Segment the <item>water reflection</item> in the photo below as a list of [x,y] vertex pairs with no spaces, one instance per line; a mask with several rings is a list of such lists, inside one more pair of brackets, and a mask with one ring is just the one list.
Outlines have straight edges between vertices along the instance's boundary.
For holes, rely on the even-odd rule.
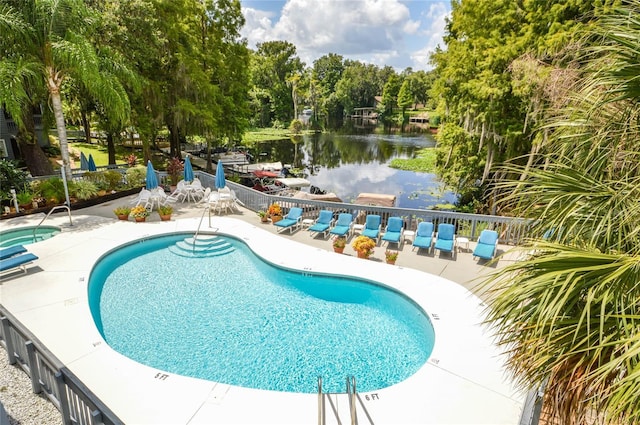
[[417,149],[435,146],[435,140],[429,135],[410,136],[373,134],[356,135],[326,134],[307,135],[277,142],[259,143],[254,154],[259,162],[279,161],[304,171],[304,176],[314,185],[324,190],[334,192],[345,201],[352,201],[360,192],[370,192],[396,195],[398,200],[396,206],[408,208],[427,208],[438,204],[455,202],[456,198],[454,193],[446,191],[435,175],[393,169],[388,166],[391,160],[396,157],[405,158],[413,157]]

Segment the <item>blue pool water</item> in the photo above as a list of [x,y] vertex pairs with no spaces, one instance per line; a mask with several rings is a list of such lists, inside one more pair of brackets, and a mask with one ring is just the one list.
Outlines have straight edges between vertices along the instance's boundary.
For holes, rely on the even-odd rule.
[[403,295],[374,283],[353,278],[306,274],[278,268],[261,260],[241,241],[220,236],[228,248],[211,257],[188,253],[176,254],[176,247],[188,234],[173,234],[129,244],[104,256],[93,268],[89,281],[89,303],[96,326],[112,348],[133,360],[172,373],[252,388],[305,393],[317,392],[317,377],[322,375],[325,392],[344,392],[346,376],[356,376],[359,391],[370,391],[394,385],[414,374],[427,360],[433,348],[434,330],[424,311]]
[[16,245],[25,245],[41,241],[52,237],[61,232],[60,228],[53,226],[42,226],[38,227],[35,233],[35,239],[34,236],[34,230],[37,226],[30,226],[28,227],[23,227],[0,232],[0,248],[10,247]]

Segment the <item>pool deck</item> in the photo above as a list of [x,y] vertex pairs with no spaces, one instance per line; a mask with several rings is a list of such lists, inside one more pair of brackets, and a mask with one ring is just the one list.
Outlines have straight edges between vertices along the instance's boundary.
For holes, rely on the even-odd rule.
[[[0,302],[127,424],[229,424],[236,423],[289,424],[317,423],[318,398],[313,394],[294,394],[243,388],[170,374],[132,361],[109,348],[93,324],[88,305],[86,287],[92,265],[107,251],[131,240],[161,233],[196,230],[204,209],[203,205],[178,204],[171,221],[162,223],[154,212],[145,223],[119,222],[112,211],[116,206],[128,204],[130,197],[73,212],[73,227],[65,214],[54,214],[44,224],[61,226],[63,231],[53,238],[27,247],[40,258],[23,274],[2,275],[0,289]],[[247,241],[258,255],[279,266],[310,272],[322,272],[349,275],[356,270],[358,275],[402,291],[421,305],[429,315],[436,332],[436,342],[430,359],[415,375],[389,388],[360,394],[367,411],[375,424],[518,424],[525,396],[515,390],[503,370],[503,360],[481,323],[483,316],[482,294],[472,294],[478,278],[513,261],[515,257],[506,246],[499,246],[499,253],[507,253],[496,264],[488,265],[472,258],[473,242],[454,256],[417,252],[406,242],[394,267],[384,263],[384,247],[377,247],[370,260],[357,259],[349,244],[342,255],[333,253],[330,239],[312,238],[306,230],[277,234],[274,225],[262,224],[255,213],[242,209],[237,213],[211,218],[211,229],[205,213],[202,229],[233,235]],[[44,216],[40,214],[0,221],[0,230],[37,224]],[[335,396],[342,422],[350,423],[346,397]],[[337,423],[327,404],[327,424]],[[359,408],[360,423],[367,423],[363,409]]]

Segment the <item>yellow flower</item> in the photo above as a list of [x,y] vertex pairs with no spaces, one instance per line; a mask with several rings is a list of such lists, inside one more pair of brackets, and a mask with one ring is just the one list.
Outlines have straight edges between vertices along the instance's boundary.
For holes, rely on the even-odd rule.
[[131,209],[130,216],[140,218],[146,217],[150,214],[149,213],[145,208],[145,207],[141,205],[137,205],[139,206],[136,206]]
[[358,236],[352,244],[353,249],[368,257],[372,254],[374,249],[377,243],[372,239],[368,237],[364,236]]
[[278,216],[282,215],[282,210],[278,203],[274,203],[270,205],[268,209],[268,214],[271,216]]

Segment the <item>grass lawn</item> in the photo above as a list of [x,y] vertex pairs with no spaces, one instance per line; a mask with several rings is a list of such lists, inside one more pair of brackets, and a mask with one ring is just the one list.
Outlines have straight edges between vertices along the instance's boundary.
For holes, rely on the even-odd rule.
[[[92,144],[81,142],[69,143],[70,150],[84,153],[87,158],[92,154],[96,166],[108,166],[108,156],[107,147],[97,144]],[[117,164],[126,164],[125,157],[129,155],[130,153],[135,152],[128,148],[120,146],[116,146],[116,160]],[[79,168],[79,153],[78,154],[78,166]],[[140,158],[141,154],[136,155]]]

